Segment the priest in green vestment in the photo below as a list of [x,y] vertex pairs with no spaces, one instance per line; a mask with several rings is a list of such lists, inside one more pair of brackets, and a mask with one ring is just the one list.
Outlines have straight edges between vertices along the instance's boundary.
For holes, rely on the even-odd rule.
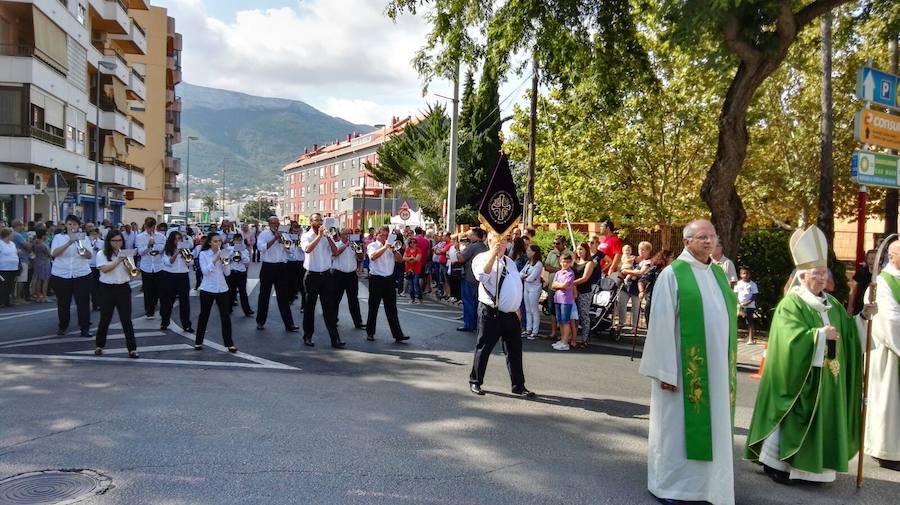
[[[857,320],[850,317],[842,305],[824,291],[827,280],[827,245],[823,232],[814,226],[793,233],[790,243],[798,284],[792,287],[776,308],[769,334],[766,365],[759,388],[744,457],[748,460],[762,464],[767,475],[777,482],[787,485],[794,481],[829,482],[835,480],[837,472],[847,472],[849,462],[859,451],[862,384],[862,347]],[[876,312],[874,303],[865,306],[861,316],[871,318]]]

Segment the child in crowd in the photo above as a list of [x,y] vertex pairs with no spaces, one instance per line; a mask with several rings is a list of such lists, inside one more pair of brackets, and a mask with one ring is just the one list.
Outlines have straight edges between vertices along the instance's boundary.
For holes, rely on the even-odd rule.
[[556,350],[565,351],[569,350],[574,342],[575,326],[573,317],[574,297],[574,273],[572,269],[573,257],[571,253],[566,252],[561,255],[559,260],[560,268],[553,277],[552,287],[555,291],[554,296],[554,301],[557,323],[561,331],[561,340],[551,346]]
[[745,267],[740,267],[740,279],[736,284],[734,290],[737,295],[739,306],[738,322],[743,321],[748,331],[747,344],[755,344],[754,331],[754,314],[759,291],[756,283],[751,280],[751,272],[749,268]]
[[[626,270],[630,270],[634,268],[635,257],[632,252],[633,252],[631,246],[626,244],[622,246],[622,255],[620,265],[618,271]],[[630,280],[630,276],[626,276],[623,280],[626,281]]]

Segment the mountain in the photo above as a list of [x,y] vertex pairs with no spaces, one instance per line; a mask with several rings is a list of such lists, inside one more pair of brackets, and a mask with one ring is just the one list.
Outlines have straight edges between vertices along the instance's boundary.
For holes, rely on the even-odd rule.
[[[347,133],[371,131],[374,127],[356,124],[328,115],[301,101],[253,96],[236,92],[181,83],[177,92],[182,98],[182,142],[174,147],[175,156],[182,158],[182,172],[187,173],[187,137],[194,136],[199,139],[191,142],[190,164],[191,186],[194,197],[201,197],[221,186],[222,169],[224,164],[226,192],[229,198],[238,197],[257,189],[280,189],[281,168],[302,153],[305,146],[328,144],[346,137]],[[216,179],[217,184],[203,184],[198,181],[202,178]]]

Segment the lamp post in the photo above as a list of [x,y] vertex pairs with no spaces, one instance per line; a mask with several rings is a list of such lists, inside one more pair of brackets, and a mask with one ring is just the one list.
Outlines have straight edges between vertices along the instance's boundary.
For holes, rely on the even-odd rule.
[[94,188],[94,222],[100,222],[99,215],[100,210],[99,199],[99,170],[100,148],[100,98],[101,76],[101,68],[113,73],[118,65],[112,62],[100,61],[97,71],[96,86],[96,97],[95,148],[95,161]]
[[190,194],[189,189],[190,167],[190,163],[191,141],[199,140],[197,136],[188,136],[187,157],[186,179],[185,192],[185,226],[187,226],[190,213],[189,210],[189,196]]
[[[380,209],[380,215],[377,219],[382,222],[374,223],[377,225],[376,228],[380,227],[383,223],[384,219],[385,205],[385,184],[381,182]],[[386,124],[377,124],[373,126],[382,129],[382,145],[386,141],[385,136],[386,130]],[[367,231],[364,227],[361,231]]]

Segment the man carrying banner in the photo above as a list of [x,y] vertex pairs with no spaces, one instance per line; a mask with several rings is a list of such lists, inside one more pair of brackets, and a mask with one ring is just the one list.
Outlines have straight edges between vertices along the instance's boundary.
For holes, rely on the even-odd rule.
[[695,220],[683,229],[684,252],[660,273],[654,286],[649,326],[639,373],[652,379],[651,394],[648,460],[648,490],[663,503],[677,503],[681,500],[708,502],[714,505],[734,505],[732,434],[736,377],[737,323],[737,300],[722,269],[711,260],[711,254],[718,240],[715,228],[708,220]]
[[[882,467],[900,471],[900,240],[890,244],[888,256],[889,262],[876,278],[876,301],[878,312],[873,319],[872,334],[874,345],[870,354],[869,388],[868,395],[868,411],[866,419],[865,453],[876,459]],[[867,294],[863,300],[869,299]]]
[[507,366],[512,384],[512,393],[524,397],[535,397],[534,393],[526,389],[522,359],[521,324],[518,312],[523,296],[523,287],[514,261],[505,255],[507,243],[503,237],[518,223],[523,208],[518,200],[507,157],[502,154],[479,209],[479,219],[489,234],[489,246],[487,251],[480,253],[473,258],[471,269],[478,283],[477,291],[478,307],[477,338],[473,365],[469,380],[471,393],[484,396],[482,386],[491,352],[498,341],[502,339],[505,345]]

